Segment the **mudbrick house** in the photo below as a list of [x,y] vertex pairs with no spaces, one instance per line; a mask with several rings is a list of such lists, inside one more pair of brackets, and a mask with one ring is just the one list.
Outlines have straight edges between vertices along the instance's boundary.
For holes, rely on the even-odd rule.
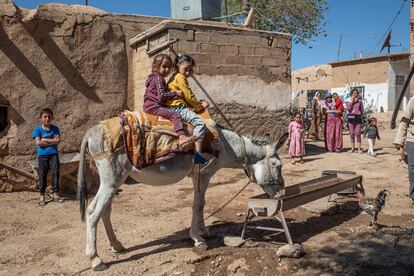
[[[236,129],[241,133],[255,137],[268,133],[276,140],[287,124],[291,94],[290,60],[291,36],[286,34],[254,30],[212,21],[169,20],[157,17],[111,14],[88,6],[54,4],[42,5],[33,11],[19,8],[11,0],[0,0],[0,161],[23,170],[31,170],[28,161],[34,158],[35,150],[31,135],[34,126],[38,121],[38,113],[42,107],[51,107],[55,113],[54,121],[62,130],[61,154],[77,153],[84,131],[101,120],[114,116],[124,109],[142,110],[144,85],[154,55],[163,52],[171,54],[184,53],[192,55],[197,62],[196,73],[190,83],[199,97],[210,98],[215,119],[223,126]],[[27,188],[26,181],[2,169],[0,176],[11,180],[6,188],[3,182],[3,190],[10,190],[10,182],[13,189]],[[65,180],[68,189],[73,190],[75,171]]]

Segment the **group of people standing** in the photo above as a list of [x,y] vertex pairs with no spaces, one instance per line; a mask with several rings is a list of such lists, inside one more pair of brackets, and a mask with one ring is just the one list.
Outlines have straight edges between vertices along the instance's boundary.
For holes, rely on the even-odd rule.
[[[350,152],[354,152],[363,153],[361,145],[361,140],[363,124],[363,103],[359,96],[358,90],[354,89],[351,92],[351,100],[344,105],[337,93],[325,93],[323,102],[320,99],[321,94],[317,91],[312,100],[312,124],[308,133],[318,139],[319,135],[322,118],[324,118],[323,137],[324,135],[325,149],[329,152],[335,152],[340,153],[343,149],[343,134],[344,114],[346,110],[347,120],[351,143],[351,148]],[[294,165],[298,158],[300,163],[303,163],[303,156],[305,155],[304,142],[305,130],[300,113],[296,113],[293,120],[290,124],[288,129],[289,135],[289,153]],[[373,148],[375,144],[375,140],[379,138],[378,130],[376,126],[376,118],[370,118],[368,126],[364,130],[364,136],[368,136],[368,146],[369,144],[368,154],[375,156]]]

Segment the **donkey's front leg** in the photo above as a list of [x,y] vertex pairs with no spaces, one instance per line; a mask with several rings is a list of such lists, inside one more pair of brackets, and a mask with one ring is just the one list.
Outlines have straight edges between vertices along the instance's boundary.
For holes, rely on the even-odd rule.
[[201,165],[196,165],[194,169],[192,180],[193,180],[194,193],[193,210],[191,227],[190,232],[190,237],[195,241],[195,246],[204,250],[208,248],[202,235],[206,230],[204,223],[204,218],[203,214],[205,203],[205,195],[208,185],[210,177],[203,173],[199,171]]

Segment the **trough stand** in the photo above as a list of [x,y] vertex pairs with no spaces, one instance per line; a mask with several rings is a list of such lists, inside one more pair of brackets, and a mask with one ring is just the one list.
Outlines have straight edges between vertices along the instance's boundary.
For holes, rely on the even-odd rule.
[[[288,244],[293,245],[293,242],[283,212],[330,195],[352,187],[358,187],[363,192],[364,190],[362,184],[362,176],[354,173],[337,173],[290,186],[285,188],[283,196],[274,199],[269,198],[267,194],[263,194],[253,197],[248,200],[248,208],[241,235],[242,240],[245,238],[247,228],[272,231],[285,234]],[[268,227],[248,225],[255,216],[272,218],[280,222],[283,228]]]

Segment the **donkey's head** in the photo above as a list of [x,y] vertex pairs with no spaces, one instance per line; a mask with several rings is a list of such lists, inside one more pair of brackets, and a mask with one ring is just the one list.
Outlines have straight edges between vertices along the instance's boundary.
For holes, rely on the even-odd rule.
[[252,165],[252,171],[250,172],[252,175],[253,181],[260,185],[264,192],[265,192],[272,198],[279,195],[284,187],[284,180],[281,172],[282,164],[278,154],[278,150],[282,147],[289,135],[286,133],[274,144],[269,144],[263,146],[265,150],[265,154],[264,158],[258,161]]

